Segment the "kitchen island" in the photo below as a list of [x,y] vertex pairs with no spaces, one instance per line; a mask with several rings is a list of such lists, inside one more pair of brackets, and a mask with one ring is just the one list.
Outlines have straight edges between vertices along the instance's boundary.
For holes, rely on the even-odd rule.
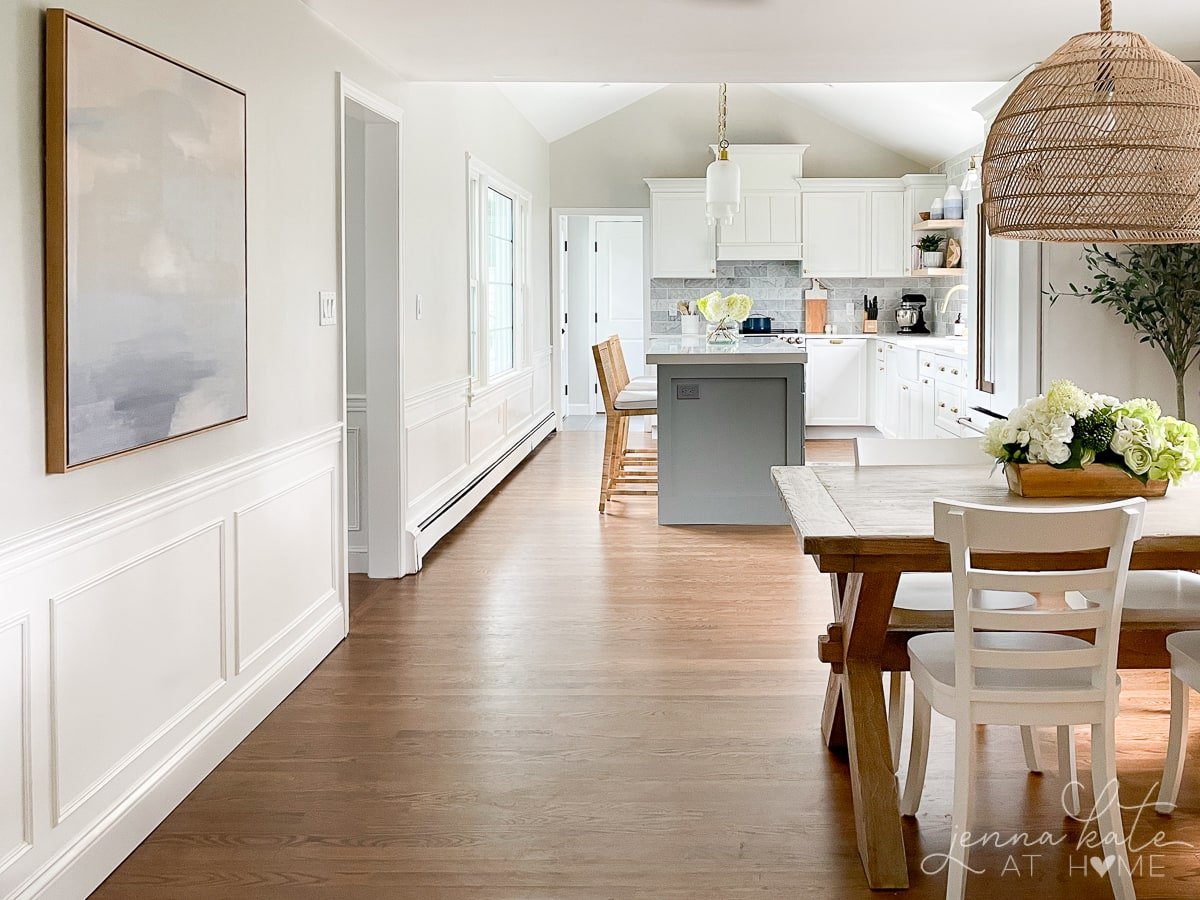
[[769,474],[772,466],[804,464],[804,365],[808,359],[804,347],[775,337],[744,337],[736,344],[708,344],[703,336],[653,339],[647,351],[646,363],[657,367],[658,403],[658,520],[660,524],[720,524],[759,525],[787,523]]

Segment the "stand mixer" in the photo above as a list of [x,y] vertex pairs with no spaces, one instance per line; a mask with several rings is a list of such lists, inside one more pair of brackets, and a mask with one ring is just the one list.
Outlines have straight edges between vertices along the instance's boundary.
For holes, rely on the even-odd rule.
[[928,301],[924,294],[904,294],[901,299],[901,304],[895,313],[899,334],[929,334],[930,332],[924,320],[923,308]]

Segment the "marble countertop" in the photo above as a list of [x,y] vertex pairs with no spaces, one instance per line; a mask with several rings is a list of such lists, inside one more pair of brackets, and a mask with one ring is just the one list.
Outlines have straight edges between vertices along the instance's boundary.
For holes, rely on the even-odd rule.
[[807,339],[818,340],[840,339],[845,340],[874,340],[938,352],[966,355],[968,346],[966,337],[941,336],[932,335],[846,333],[848,334],[817,334],[805,335]]
[[807,353],[803,345],[794,345],[775,336],[764,337],[744,336],[735,344],[709,344],[703,336],[673,336],[653,339],[650,343],[646,356],[646,362],[651,365],[692,364],[799,364],[807,362]]

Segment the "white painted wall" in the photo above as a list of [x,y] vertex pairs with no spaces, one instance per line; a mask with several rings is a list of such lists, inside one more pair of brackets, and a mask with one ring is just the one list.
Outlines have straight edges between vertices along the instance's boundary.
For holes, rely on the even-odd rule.
[[[648,193],[643,177],[702,177],[712,157],[707,147],[715,142],[717,95],[716,85],[678,84],[669,86],[551,145],[551,198],[554,207],[647,207]],[[892,177],[924,171],[927,167],[899,155],[759,85],[730,84],[728,138],[733,143],[810,143],[804,158],[804,174],[808,177]]]
[[[248,94],[249,418],[243,422],[64,475],[44,475],[41,82],[42,2],[0,0],[0,50],[10,73],[0,81],[0,269],[7,277],[0,334],[0,410],[6,433],[0,445],[0,868],[0,897],[85,896],[344,636],[340,330],[317,325],[317,292],[338,287],[336,72],[412,113],[405,123],[409,272],[403,314],[412,317],[412,292],[429,290],[426,319],[409,327],[404,356],[414,391],[406,451],[420,474],[444,451],[435,423],[458,420],[456,477],[427,482],[420,508],[434,507],[468,477],[517,443],[550,399],[547,294],[548,148],[491,88],[409,87],[293,0],[213,0],[199,5],[151,0],[76,0],[72,10],[240,87]],[[459,391],[466,374],[465,157],[468,148],[528,187],[536,198],[531,370],[491,396],[439,419],[446,384]]]
[[[1123,398],[1149,397],[1158,401],[1166,413],[1175,415],[1177,403],[1174,378],[1164,356],[1159,350],[1140,343],[1135,331],[1106,307],[1094,305],[1084,300],[1064,297],[1052,306],[1046,300],[1043,313],[1043,369],[1045,386],[1056,378],[1070,378],[1086,389],[1107,393]],[[1051,285],[1065,291],[1069,282],[1080,284],[1088,279],[1080,248],[1072,245],[1046,244],[1043,256],[1043,288],[1048,291]],[[1189,420],[1200,420],[1200,371],[1193,369],[1186,384]]]
[[[415,83],[410,86],[405,118],[405,267],[405,388],[413,395],[468,376],[467,157],[468,152],[530,193],[533,198],[532,258],[529,312],[529,345],[533,350],[549,346],[549,145],[498,90],[492,86]],[[423,295],[423,319],[415,319],[415,294]]]

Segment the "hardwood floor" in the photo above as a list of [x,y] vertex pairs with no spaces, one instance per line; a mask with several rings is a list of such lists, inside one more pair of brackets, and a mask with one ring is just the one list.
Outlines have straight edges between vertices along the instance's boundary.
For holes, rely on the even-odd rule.
[[[216,898],[540,898],[869,897],[857,855],[846,762],[823,748],[819,727],[826,677],[814,645],[831,615],[828,581],[803,559],[788,528],[657,527],[653,499],[623,499],[604,517],[595,512],[603,434],[579,432],[556,435],[429,556],[423,573],[398,581],[353,580],[351,635],[126,861],[93,895],[104,900]],[[973,853],[968,896],[1001,891],[1010,898],[1110,898],[1108,883],[1086,868],[1088,851],[1076,847],[1084,828],[1064,818],[1049,731],[1042,747],[1052,771],[1041,777],[1025,773],[1017,728],[980,729],[975,823],[999,836]],[[1194,725],[1180,808],[1172,818],[1144,811],[1131,839],[1140,898],[1196,897],[1200,888],[1200,728]],[[1168,721],[1165,675],[1127,673],[1117,734],[1124,803],[1140,803],[1158,782]],[[922,858],[948,849],[952,752],[950,723],[935,716],[928,779],[920,816],[903,825],[915,899],[944,896],[945,874],[922,874]],[[1045,831],[1058,846],[998,849],[997,842]],[[846,445],[810,447],[810,461],[845,460]],[[1141,850],[1161,830],[1164,840],[1192,844]],[[1082,772],[1088,760],[1086,735],[1079,751]]]

